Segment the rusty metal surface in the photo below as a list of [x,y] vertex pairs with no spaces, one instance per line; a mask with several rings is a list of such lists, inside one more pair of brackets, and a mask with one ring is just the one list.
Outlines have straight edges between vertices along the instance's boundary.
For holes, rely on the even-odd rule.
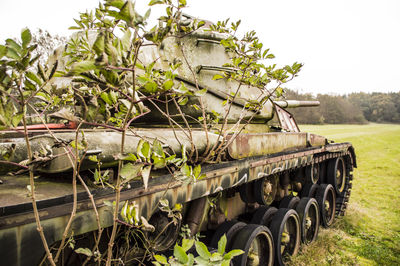
[[292,132],[300,132],[300,130],[293,116],[287,111],[277,105],[274,105],[275,109],[281,128],[287,131]]
[[248,157],[265,155],[288,151],[294,151],[312,146],[314,147],[318,146],[322,146],[326,144],[326,138],[318,135],[308,133],[282,132],[275,132],[271,133],[265,133],[257,134],[253,133],[247,134],[241,134],[234,139],[228,148],[228,152],[231,157],[235,159],[239,159],[248,158]]
[[231,144],[228,148],[228,152],[231,157],[235,159],[240,159],[255,156],[265,155],[277,153],[284,151],[293,151],[297,149],[306,148],[307,146],[307,133],[292,133],[274,132],[276,133],[252,134],[241,134],[234,139]]

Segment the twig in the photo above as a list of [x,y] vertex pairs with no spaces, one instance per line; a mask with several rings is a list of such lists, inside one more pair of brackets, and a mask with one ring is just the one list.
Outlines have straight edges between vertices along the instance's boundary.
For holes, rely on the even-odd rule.
[[72,182],[73,198],[73,204],[71,214],[67,224],[64,230],[63,236],[61,242],[61,243],[57,251],[54,261],[57,262],[62,250],[64,246],[65,241],[68,236],[71,225],[74,218],[75,218],[77,206],[77,183],[76,185],[77,173],[78,175],[80,169],[80,165],[77,158],[78,158],[79,154],[78,153],[78,148],[79,130],[82,124],[83,123],[80,123],[75,131],[75,155],[74,157],[75,159],[74,162],[68,154],[68,159],[69,157],[73,170]]
[[[55,261],[54,263],[53,257],[48,245],[40,220],[40,218],[36,202],[34,174],[32,169],[29,167],[29,175],[31,191],[32,206],[37,226],[37,230],[39,233],[41,239],[49,261],[51,265],[55,266]],[[20,94],[23,113],[22,119],[24,128],[24,133],[25,141],[27,146],[28,164],[32,159],[32,152],[28,134],[26,117],[25,108],[25,102],[23,93],[22,88],[22,75],[19,81],[18,88]]]

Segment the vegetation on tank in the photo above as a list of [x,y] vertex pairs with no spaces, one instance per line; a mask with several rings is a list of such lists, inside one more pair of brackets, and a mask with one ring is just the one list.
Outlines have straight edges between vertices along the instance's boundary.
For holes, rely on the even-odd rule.
[[[280,96],[282,92],[281,85],[289,81],[297,75],[303,65],[296,63],[279,68],[275,65],[265,65],[266,60],[275,58],[262,44],[252,30],[241,38],[235,36],[240,21],[229,24],[228,20],[209,25],[204,21],[185,17],[182,12],[187,1],[153,0],[148,5],[165,5],[165,14],[158,19],[159,24],[148,30],[146,25],[150,10],[143,15],[136,13],[133,1],[107,0],[92,12],[81,13],[72,29],[78,31],[61,50],[44,63],[40,61],[41,52],[37,50],[41,40],[34,40],[30,29],[23,29],[20,40],[7,39],[5,44],[0,46],[0,128],[24,133],[28,160],[17,163],[9,163],[20,168],[19,172],[29,172],[30,182],[27,188],[31,198],[38,231],[45,249],[47,262],[54,265],[61,259],[64,247],[74,248],[74,237],[70,229],[77,212],[77,182],[83,186],[91,201],[98,225],[94,247],[76,248],[75,252],[86,256],[85,264],[92,262],[111,264],[116,263],[125,255],[116,254],[114,245],[121,225],[129,227],[126,234],[134,234],[140,238],[145,249],[140,262],[152,259],[163,265],[168,258],[156,255],[145,232],[155,230],[146,219],[136,215],[137,205],[133,202],[121,202],[121,191],[129,186],[130,181],[139,179],[147,189],[151,170],[163,168],[175,179],[188,183],[195,182],[203,177],[200,166],[204,163],[215,163],[221,161],[221,156],[226,147],[227,134],[232,133],[235,138],[253,118],[240,118],[233,127],[228,126],[228,114],[237,99],[243,100],[239,92],[246,86],[258,88],[264,96],[258,99],[245,102],[242,111],[249,110],[255,115],[271,97]],[[176,60],[167,61],[168,69],[155,68],[156,60],[146,65],[141,60],[140,55],[142,48],[150,46],[161,47],[165,39],[172,38],[179,40],[200,30],[208,29],[226,36],[220,43],[231,55],[231,63],[224,65],[230,71],[222,71],[214,76],[215,80],[235,81],[237,85],[232,91],[226,92],[223,114],[211,115],[206,111],[201,99],[208,90],[195,84],[195,90],[189,90],[184,83],[177,79],[176,70],[187,62]],[[36,171],[39,166],[55,158],[45,147],[39,151],[32,150],[28,134],[30,124],[42,124],[58,148],[63,149],[72,169],[73,208],[61,241],[55,246],[49,246],[38,213],[35,187]],[[174,117],[160,110],[172,129],[182,131],[191,142],[190,147],[182,145],[180,154],[167,154],[158,141],[141,140],[135,152],[126,153],[124,146],[127,132],[134,133],[133,123],[151,112],[149,105],[155,108],[165,103],[174,105],[183,124],[176,122]],[[114,155],[119,164],[113,179],[110,172],[101,172],[101,162],[96,155],[88,154],[88,147],[90,143],[83,130],[89,127],[99,127],[121,133],[120,153]],[[115,190],[114,208],[112,229],[108,231],[109,237],[107,249],[103,253],[99,246],[100,241],[106,232],[102,227],[96,205],[87,182],[80,174],[82,163],[86,158],[98,166],[92,171],[94,184]],[[175,245],[174,254],[168,261],[178,264],[218,262],[227,266],[232,258],[242,253],[238,250],[225,253],[225,237],[221,238],[217,252],[211,254],[201,242],[184,238],[180,245]],[[187,122],[188,118],[180,109],[188,103],[188,97],[199,96],[200,106],[190,106],[200,110],[203,115],[194,119],[206,133],[207,147],[201,155],[197,152],[193,137],[193,127]],[[70,142],[56,137],[48,124],[55,121],[64,121],[66,128],[74,128],[75,138]],[[159,206],[176,223],[175,217],[179,217],[182,205],[169,206],[168,202],[160,201]],[[218,135],[218,142],[211,144],[208,137],[208,131]],[[200,257],[185,254],[194,245]],[[7,164],[7,152],[4,152],[1,164]]]

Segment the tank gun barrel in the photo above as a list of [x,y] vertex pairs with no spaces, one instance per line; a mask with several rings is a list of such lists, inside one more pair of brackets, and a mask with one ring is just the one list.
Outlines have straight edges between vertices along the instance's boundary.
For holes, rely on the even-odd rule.
[[317,101],[311,101],[289,100],[282,100],[280,101],[274,101],[274,103],[282,108],[287,108],[306,107],[312,107],[319,106],[321,102]]

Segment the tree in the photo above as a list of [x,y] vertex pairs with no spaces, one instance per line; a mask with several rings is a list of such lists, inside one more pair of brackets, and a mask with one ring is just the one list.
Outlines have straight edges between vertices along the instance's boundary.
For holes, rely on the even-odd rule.
[[66,45],[67,41],[67,37],[57,35],[53,36],[46,30],[38,29],[36,32],[32,33],[32,43],[33,45],[37,45],[37,47],[34,52],[34,55],[40,55],[39,60],[40,63],[43,64],[47,61],[48,58],[56,52],[56,48]]

